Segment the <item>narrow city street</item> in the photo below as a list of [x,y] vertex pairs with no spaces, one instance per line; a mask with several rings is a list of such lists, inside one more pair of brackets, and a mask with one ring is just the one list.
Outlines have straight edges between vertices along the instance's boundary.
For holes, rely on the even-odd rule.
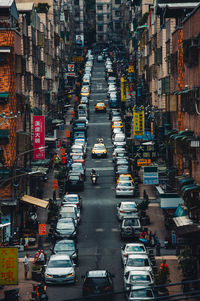
[[[81,215],[81,222],[79,228],[78,241],[79,261],[79,265],[76,269],[77,273],[77,283],[73,286],[48,287],[48,291],[49,301],[58,300],[56,301],[67,300],[67,298],[80,297],[82,294],[82,280],[81,276],[88,270],[95,269],[106,269],[115,275],[114,282],[115,291],[123,290],[121,259],[121,244],[119,230],[119,224],[116,217],[116,204],[120,201],[115,198],[114,190],[115,186],[112,157],[111,130],[111,122],[107,113],[95,113],[95,106],[98,101],[106,101],[107,105],[107,84],[105,80],[104,63],[99,63],[95,62],[93,69],[91,83],[91,91],[89,104],[90,115],[88,133],[88,139],[86,165],[87,175],[84,192],[80,193],[83,199],[83,209]],[[91,159],[91,153],[92,147],[99,137],[103,137],[108,153],[107,158],[103,158]],[[95,168],[100,174],[97,185],[92,185],[90,177],[91,168]],[[119,295],[113,300],[123,300],[123,296]]]

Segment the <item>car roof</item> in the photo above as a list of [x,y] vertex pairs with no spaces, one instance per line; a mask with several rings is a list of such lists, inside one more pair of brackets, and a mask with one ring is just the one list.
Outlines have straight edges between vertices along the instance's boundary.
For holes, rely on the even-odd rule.
[[74,243],[74,240],[64,239],[62,240],[60,240],[55,243],[55,246],[57,244],[61,244]]
[[121,201],[121,204],[131,204],[136,205],[136,202],[134,201]]
[[107,275],[107,271],[105,270],[95,270],[91,271],[88,271],[87,274],[88,277],[106,277]]
[[52,260],[70,260],[70,256],[65,254],[54,254],[56,255],[51,255],[49,261]]
[[145,270],[131,270],[130,269],[129,274],[134,275],[151,275],[151,273],[149,271]]
[[125,246],[125,247],[130,246],[139,246],[140,248],[140,246],[144,247],[144,244],[140,243],[127,243]]

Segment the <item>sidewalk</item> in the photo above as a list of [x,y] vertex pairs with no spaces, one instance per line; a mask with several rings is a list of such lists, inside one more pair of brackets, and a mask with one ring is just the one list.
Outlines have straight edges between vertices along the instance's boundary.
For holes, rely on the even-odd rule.
[[[157,202],[155,202],[156,198],[155,187],[152,185],[146,185],[142,184],[143,180],[143,175],[141,170],[139,174],[141,182],[139,185],[140,199],[143,199],[143,191],[145,190],[149,197],[150,203],[147,212],[147,214],[150,218],[150,224],[151,225],[147,226],[149,231],[156,234],[161,244],[161,256],[155,256],[156,262],[157,267],[159,268],[161,263],[162,263],[163,259],[166,259],[166,261],[169,267],[170,277],[170,283],[180,282],[182,281],[182,277],[181,272],[178,268],[178,260],[176,256],[174,255],[162,255],[162,247],[164,244],[165,239],[167,236],[167,232],[164,223],[164,217],[162,209],[160,208],[160,204]],[[182,289],[180,285],[176,286],[173,286],[169,287],[169,291],[170,295],[176,294],[182,292]],[[155,255],[155,250],[154,253]]]
[[[34,284],[38,283],[31,279],[31,267],[33,263],[33,258],[30,258],[28,277],[27,281],[24,278],[24,271],[23,258],[19,258],[18,261],[18,280],[19,284],[17,285],[10,285],[4,286],[4,288],[0,290],[0,299],[4,299],[4,291],[6,290],[10,290],[15,288],[19,288],[19,301],[29,301],[33,297],[31,296],[33,289],[33,284]],[[53,199],[52,180],[55,179],[54,173],[54,169],[51,169],[48,175],[48,180],[44,185],[44,192],[43,197],[42,199],[46,200]],[[68,129],[69,131],[71,126],[70,121],[72,118],[71,112],[73,109],[74,99],[72,98],[70,102],[71,106],[67,112],[65,123],[64,130],[58,130],[58,134],[57,136],[61,139],[66,138],[66,132]],[[38,219],[40,222],[46,224],[46,230],[47,230],[47,236],[50,227],[51,226],[47,224],[48,210],[38,207],[37,211]],[[45,241],[45,237],[42,237],[42,245],[44,249],[48,249],[50,247],[49,243]],[[28,248],[27,252],[29,252],[29,250],[37,250],[38,248],[38,241],[37,241],[36,245]]]

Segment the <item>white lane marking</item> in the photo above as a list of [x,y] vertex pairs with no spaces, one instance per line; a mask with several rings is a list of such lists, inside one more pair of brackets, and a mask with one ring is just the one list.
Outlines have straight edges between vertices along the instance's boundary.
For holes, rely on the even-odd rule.
[[105,80],[105,77],[99,77],[95,78],[97,77],[94,78],[93,76],[92,81],[95,80]]
[[112,228],[111,231],[114,232],[119,232],[120,230],[116,228]]
[[[114,167],[101,167],[95,166],[95,169],[98,171],[113,171]],[[92,168],[87,168],[87,172],[92,170]]]
[[98,125],[96,126],[105,125],[110,125],[110,122],[97,122],[95,123],[89,123],[89,126],[93,125],[91,126]]
[[97,227],[96,232],[104,232],[104,229],[102,228],[98,228]]

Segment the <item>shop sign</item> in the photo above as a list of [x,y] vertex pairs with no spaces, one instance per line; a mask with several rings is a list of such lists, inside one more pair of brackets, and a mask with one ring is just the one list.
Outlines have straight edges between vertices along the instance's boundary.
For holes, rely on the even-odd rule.
[[65,148],[60,148],[60,154],[61,156],[65,156]]
[[67,77],[74,77],[76,74],[73,72],[70,72],[66,73]]
[[70,131],[68,130],[66,130],[66,138],[70,138]]
[[58,180],[56,179],[54,180],[52,180],[52,190],[58,190]]
[[[45,121],[44,116],[34,116],[34,153],[34,160],[44,160],[45,158],[45,148],[44,150],[45,142]],[[43,149],[38,149],[41,148]]]
[[74,72],[74,64],[72,63],[73,64],[68,64],[68,72]]
[[156,158],[156,154],[155,147],[154,145],[134,145],[133,148],[134,157],[137,159],[151,159]]
[[157,167],[146,166],[144,167],[143,180],[143,184],[150,185],[152,184],[155,185],[159,184],[158,175]]
[[81,56],[73,56],[72,59],[73,62],[81,63],[83,61],[83,57]]
[[17,285],[18,283],[18,250],[17,248],[9,247],[5,248],[3,247],[1,248],[0,249],[0,285]]
[[38,225],[39,227],[39,235],[46,235],[46,224],[40,224]]
[[150,166],[151,164],[151,159],[138,159],[137,162],[137,166]]
[[134,67],[130,65],[128,68],[128,72],[131,73],[131,72],[134,73]]
[[133,112],[133,132],[134,136],[137,135],[137,136],[144,135],[144,123],[145,125],[144,118],[144,107],[140,108],[138,108],[135,106],[134,105]]
[[123,76],[122,78],[121,76],[121,102],[126,102],[126,92],[125,85],[126,81]]

